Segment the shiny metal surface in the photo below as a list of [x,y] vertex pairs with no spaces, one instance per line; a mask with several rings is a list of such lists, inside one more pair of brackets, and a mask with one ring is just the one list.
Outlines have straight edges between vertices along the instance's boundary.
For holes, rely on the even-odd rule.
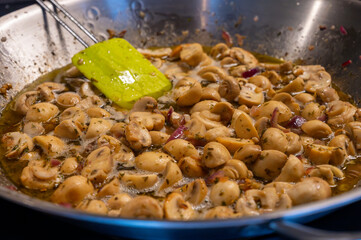
[[[361,61],[361,1],[261,0],[256,1],[250,0],[235,1],[215,0],[185,0],[181,1],[161,0],[126,0],[122,1],[112,0],[65,0],[60,2],[78,19],[96,34],[98,40],[107,38],[106,28],[110,28],[118,31],[127,30],[125,38],[137,46],[161,46],[196,41],[208,46],[221,40],[221,29],[226,30],[232,34],[238,33],[247,37],[243,48],[269,55],[310,64],[322,64],[333,76],[334,81],[343,90],[354,96],[356,101],[360,101]],[[31,208],[71,220],[76,224],[85,224],[89,227],[113,235],[145,239],[176,238],[180,239],[189,238],[229,239],[237,237],[261,235],[272,231],[268,224],[281,219],[296,222],[307,222],[339,207],[361,199],[361,190],[356,190],[328,200],[294,208],[288,211],[278,212],[256,217],[216,221],[180,222],[119,219],[86,214],[71,209],[67,209],[29,197],[11,190],[11,184],[1,171],[0,176],[0,197]],[[2,108],[25,86],[43,74],[70,62],[70,57],[83,47],[49,17],[45,15],[37,4],[0,18],[0,84],[11,83],[13,87],[7,97],[0,96],[0,104]],[[340,26],[344,26],[349,34],[344,35],[339,32]],[[352,64],[346,67],[341,66],[346,60],[352,60]],[[319,25],[327,26],[325,30],[320,30]],[[308,50],[313,44],[314,50]]]

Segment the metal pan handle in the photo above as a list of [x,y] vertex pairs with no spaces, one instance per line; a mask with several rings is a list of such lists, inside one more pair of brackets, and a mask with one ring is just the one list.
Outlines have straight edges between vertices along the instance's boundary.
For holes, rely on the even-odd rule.
[[299,239],[326,240],[330,240],[335,239],[340,240],[361,239],[361,232],[341,232],[321,230],[301,225],[297,223],[285,221],[275,221],[270,224],[271,228],[278,233],[293,239]]

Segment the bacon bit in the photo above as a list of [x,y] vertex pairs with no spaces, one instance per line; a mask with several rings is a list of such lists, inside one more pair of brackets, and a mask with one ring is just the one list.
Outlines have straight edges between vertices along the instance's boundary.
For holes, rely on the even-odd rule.
[[247,37],[239,34],[235,34],[237,41],[237,42],[240,47],[243,46],[244,40],[244,39]]
[[327,27],[324,25],[319,25],[319,29],[322,31],[326,29]]
[[342,35],[347,35],[348,34],[345,28],[341,25],[340,27],[340,31]]
[[61,164],[61,161],[57,159],[51,159],[50,162],[51,167],[55,167]]
[[233,45],[233,41],[231,36],[227,31],[223,30],[222,31],[222,37],[225,41],[227,46],[230,47],[234,46]]
[[183,137],[184,133],[187,129],[188,128],[183,125],[182,125],[178,127],[171,135],[168,139],[166,143],[167,143],[172,140],[179,139]]
[[242,77],[247,78],[249,78],[253,76],[259,72],[260,70],[258,68],[254,68],[252,69],[251,69],[243,73],[242,72]]
[[346,67],[352,63],[352,60],[347,60],[346,62],[342,63],[342,67]]

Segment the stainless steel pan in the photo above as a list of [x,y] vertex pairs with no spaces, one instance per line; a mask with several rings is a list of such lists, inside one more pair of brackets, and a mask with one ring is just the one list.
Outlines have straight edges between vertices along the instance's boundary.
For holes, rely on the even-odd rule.
[[[208,46],[221,40],[221,29],[226,30],[232,34],[239,33],[247,36],[244,47],[257,52],[291,60],[301,60],[306,63],[324,65],[329,72],[333,74],[333,80],[344,91],[354,96],[356,101],[360,101],[361,85],[361,1],[261,0],[257,1],[251,0],[234,1],[216,0],[185,0],[181,1],[161,0],[148,0],[144,1],[134,0],[65,0],[61,2],[73,15],[79,19],[101,39],[107,38],[106,28],[111,28],[119,31],[127,29],[126,38],[137,46],[161,46],[196,41]],[[183,222],[119,219],[87,214],[41,201],[12,190],[12,183],[7,180],[4,173],[0,171],[0,197],[24,206],[70,220],[76,224],[81,224],[98,231],[113,235],[132,238],[151,239],[171,238],[176,239],[206,238],[211,239],[228,239],[249,236],[257,236],[276,231],[297,237],[328,238],[327,234],[313,231],[294,224],[307,222],[324,215],[335,209],[361,199],[361,190],[357,189],[331,199],[293,208],[287,211],[281,211],[260,216],[237,219],[210,221]],[[39,6],[33,5],[0,18],[0,83],[11,83],[13,87],[9,92],[7,98],[0,96],[0,106],[4,107],[22,88],[43,74],[70,62],[70,57],[83,47],[42,11]],[[344,35],[339,32],[340,26],[344,26],[349,34]],[[352,59],[352,63],[344,69],[341,64]],[[350,239],[360,235],[341,235]],[[308,50],[310,45],[316,46],[313,51]],[[327,26],[325,30],[320,29],[320,25]]]

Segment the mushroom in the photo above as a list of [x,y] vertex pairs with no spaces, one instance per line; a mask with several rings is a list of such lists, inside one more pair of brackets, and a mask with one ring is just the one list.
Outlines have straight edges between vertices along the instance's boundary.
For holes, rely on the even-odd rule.
[[266,71],[260,74],[268,78],[273,85],[275,85],[279,84],[282,80],[281,76],[274,70],[270,70]]
[[160,58],[167,57],[172,53],[172,49],[171,48],[167,48],[149,49],[144,49],[138,48],[137,50],[143,55],[148,58]]
[[290,109],[295,115],[299,115],[300,113],[300,106],[289,93],[283,92],[275,94],[272,98],[272,100],[277,101],[283,102],[286,106],[290,108]]
[[148,96],[145,96],[136,101],[131,110],[131,112],[151,112],[157,108],[157,100],[152,97]]
[[168,161],[164,170],[162,174],[163,175],[163,179],[160,184],[160,186],[158,190],[160,191],[164,189],[172,186],[183,178],[182,173],[180,169],[177,164],[172,161]]
[[262,75],[255,75],[257,76],[250,77],[248,80],[249,83],[253,84],[258,87],[264,89],[262,90],[267,90],[271,88],[272,88],[272,86],[270,80],[266,77]]
[[[353,143],[350,139],[350,138],[343,134],[341,134],[336,136],[329,142],[328,146],[333,147],[337,147],[342,148],[342,150],[344,153],[344,155],[348,155],[355,156],[357,152]],[[332,163],[335,165],[339,165],[342,163]]]
[[54,188],[55,185],[57,180],[58,174],[58,168],[56,167],[50,167],[44,166],[45,161],[41,160],[33,160],[23,169],[20,178],[21,182],[26,188],[31,189],[43,191]]
[[[211,82],[218,82],[226,78],[227,76],[226,72],[222,68],[215,66],[208,66],[201,68],[201,70],[197,73],[201,78]],[[222,97],[222,94],[221,95]]]
[[239,91],[238,102],[240,104],[244,104],[250,107],[254,105],[258,105],[263,103],[264,101],[264,96],[262,91],[257,90],[257,86],[251,83],[246,83],[243,87],[242,85],[240,92]]
[[32,151],[34,145],[32,140],[27,134],[19,132],[10,132],[4,134],[1,139],[2,144],[6,149],[5,157],[9,158],[11,159],[20,157],[23,152],[26,151]]
[[225,163],[232,158],[229,152],[226,147],[225,147],[221,144],[217,142],[210,142],[205,145],[203,150],[202,161],[203,165],[209,168],[214,168],[224,164]]
[[[330,74],[323,70],[321,70],[321,71],[309,73],[309,78],[306,82],[304,87],[307,92],[314,93],[319,89],[324,89],[331,86],[331,78]],[[308,75],[305,73],[299,77],[304,78],[303,76]]]
[[221,97],[222,97],[228,100],[228,101],[232,101],[242,92],[240,88],[238,83],[233,77],[227,76],[228,77],[224,77],[220,83],[218,91]]
[[273,115],[275,109],[277,108],[279,112],[278,121],[276,122],[280,123],[288,121],[292,117],[292,113],[290,109],[283,103],[279,101],[274,101],[272,100],[261,104],[251,115],[257,119],[264,117],[271,118]]
[[114,179],[110,181],[110,182],[106,184],[98,191],[97,196],[99,198],[104,198],[102,197],[111,196],[120,193],[120,183],[118,179],[119,178],[114,178]]
[[241,48],[236,47],[232,47],[230,51],[230,56],[238,60],[241,64],[245,64],[247,67],[252,68],[256,67],[258,64],[258,60],[249,52]]
[[345,129],[347,133],[348,133],[354,144],[357,150],[361,149],[361,122],[355,121],[354,122],[350,122],[346,124]]
[[197,43],[193,43],[191,44],[183,44],[180,53],[180,57],[181,61],[182,61],[193,67],[197,66],[202,60],[203,58],[203,49],[201,45]]
[[325,181],[317,177],[308,177],[310,178],[305,178],[300,182],[294,185],[294,187],[287,191],[287,193],[291,199],[293,204],[294,205],[298,205],[306,203],[325,199],[331,197],[331,190],[329,184]]
[[150,151],[148,152],[144,152],[138,155],[135,159],[135,164],[137,168],[143,170],[152,172],[156,172],[160,173],[164,171],[168,162],[173,160],[173,158],[167,154],[166,153]]
[[225,165],[221,170],[224,174],[225,176],[235,180],[239,179],[243,179],[248,178],[252,176],[252,172],[248,170],[247,166],[242,161],[234,159],[230,159],[232,160],[228,160]]
[[24,124],[23,131],[24,133],[29,134],[27,135],[34,137],[32,136],[37,136],[43,134],[45,131],[44,126],[43,128],[42,123],[36,122],[27,122]]
[[298,158],[293,155],[290,155],[287,161],[283,167],[280,174],[274,181],[285,182],[298,182],[303,176],[305,172],[303,165],[303,164]]
[[142,149],[144,147],[148,147],[150,146],[152,142],[151,137],[147,129],[143,126],[137,122],[133,121],[131,121],[125,128],[125,133],[126,139],[130,145],[131,148],[138,151]]
[[58,93],[64,91],[66,88],[64,84],[53,82],[44,82],[39,85],[38,84],[37,90],[38,90],[43,87],[47,87],[48,88],[52,91]]
[[203,87],[202,90],[201,100],[208,100],[221,101],[221,97],[217,89],[209,87]]
[[318,177],[328,182],[329,184],[334,185],[335,183],[334,179],[335,177],[339,179],[343,178],[344,176],[343,172],[338,168],[334,166],[325,164],[326,165],[320,165],[316,166],[313,168],[308,172],[308,176],[313,177]]
[[109,199],[107,202],[108,205],[110,209],[119,209],[123,208],[126,204],[132,200],[132,198],[129,194],[125,193],[120,193],[116,194],[110,198]]
[[259,138],[258,133],[253,124],[253,120],[252,119],[249,115],[244,112],[240,110],[237,111],[240,111],[238,117],[235,119],[234,126],[236,133],[237,137],[242,138],[249,139],[256,138],[258,139]]
[[57,97],[56,101],[59,106],[65,108],[72,107],[74,106],[81,101],[81,98],[77,93],[73,92],[66,92],[61,94]]
[[60,169],[60,172],[65,175],[70,175],[76,172],[79,166],[77,159],[74,157],[70,157],[65,159]]
[[121,172],[119,178],[121,183],[122,183],[127,187],[136,188],[134,189],[141,190],[149,188],[150,188],[155,185],[158,181],[158,178],[156,174],[134,174],[126,172]]
[[322,115],[323,117],[324,112],[326,108],[324,105],[320,106],[320,104],[313,102],[309,102],[309,103],[305,105],[304,109],[302,111],[301,116],[305,118],[307,120],[314,120],[319,119]]
[[213,108],[210,109],[210,112],[213,113],[220,115],[221,119],[223,122],[227,123],[231,121],[235,110],[233,106],[228,102],[219,102],[215,104]]
[[204,138],[205,138],[207,142],[216,141],[217,138],[220,137],[231,137],[233,134],[233,129],[228,128],[224,126],[219,127],[213,128],[209,130],[205,133]]
[[65,120],[73,120],[80,130],[85,130],[87,126],[86,125],[87,119],[86,115],[80,108],[76,107],[72,107],[65,109],[59,116],[59,121],[61,122]]
[[189,121],[185,124],[185,128],[186,127],[188,132],[187,136],[190,138],[196,139],[200,139],[204,138],[205,135],[207,130],[204,123],[198,119],[200,118],[198,115],[198,118],[194,118]]
[[181,158],[189,156],[195,159],[200,159],[199,154],[196,148],[189,142],[185,140],[181,139],[170,140],[166,145],[164,145],[163,149],[170,154],[177,160],[180,160]]
[[111,114],[107,111],[106,110],[99,107],[92,107],[88,109],[87,110],[87,115],[91,118],[107,118],[111,116]]
[[54,130],[54,135],[62,138],[75,139],[79,137],[81,133],[81,129],[76,125],[74,121],[70,120],[63,120]]
[[205,110],[207,110],[211,111],[218,102],[213,100],[204,100],[197,103],[191,108],[189,113],[192,114],[196,112],[201,112]]
[[326,110],[326,113],[328,117],[327,123],[331,125],[339,125],[347,123],[354,121],[354,116],[356,112],[357,108],[350,103],[342,101],[333,101],[329,103],[328,102],[328,106]]
[[105,134],[110,130],[112,126],[110,122],[107,120],[100,118],[92,118],[88,127],[85,137],[88,139],[101,136],[101,135]]
[[84,82],[81,86],[79,90],[79,92],[81,97],[86,98],[90,96],[94,96],[95,94],[91,87],[91,86],[88,82]]
[[195,217],[195,212],[192,207],[191,204],[186,201],[181,194],[173,192],[167,196],[164,202],[163,208],[164,208],[165,217],[166,219],[175,220],[189,220]]
[[70,203],[71,204],[75,205],[82,201],[86,196],[91,194],[94,192],[94,188],[91,182],[86,178],[82,176],[76,175],[77,176],[72,176],[64,180],[54,192],[51,197],[51,201],[55,203],[62,204]]
[[140,123],[140,124],[144,126],[149,130],[159,130],[163,128],[165,122],[165,118],[162,114],[147,112],[132,112],[129,116],[129,120],[132,121],[136,121]]
[[249,139],[245,139],[230,137],[217,137],[215,140],[220,143],[227,148],[227,149],[231,154],[235,153],[238,149],[246,145],[253,144],[255,142]]
[[238,185],[235,181],[231,180],[227,180],[223,181],[222,180],[212,186],[210,193],[210,199],[212,202],[214,206],[225,206],[230,205],[238,199],[240,195],[240,190]]
[[207,219],[224,219],[234,217],[235,215],[233,211],[230,207],[224,206],[217,206],[215,207],[210,209],[204,214],[204,218]]
[[197,179],[193,181],[187,184],[186,184],[180,188],[177,189],[173,192],[177,192],[181,194],[182,194],[186,201],[188,201],[194,205],[198,205],[202,203],[205,199],[208,193],[208,189],[204,179]]
[[51,157],[55,157],[64,154],[64,150],[66,149],[66,145],[62,140],[57,137],[48,135],[44,135],[40,136],[37,136],[33,138],[34,143],[39,146],[42,149],[43,153]]
[[196,120],[204,125],[207,131],[208,130],[214,128],[223,126],[223,125],[220,121],[220,117],[218,114],[214,114],[207,110],[205,110],[201,112],[194,112],[191,116],[191,120]]
[[234,159],[237,159],[242,161],[243,162],[248,165],[251,164],[256,161],[261,153],[262,149],[261,148],[259,145],[249,144],[250,145],[245,145],[237,150],[234,154]]
[[95,107],[100,107],[104,105],[105,103],[99,96],[93,95],[92,96],[88,96],[86,97],[75,105],[75,107],[77,107],[83,110],[90,109],[88,108]]
[[251,169],[255,176],[263,178],[267,180],[272,180],[276,178],[281,172],[281,170],[284,166],[287,160],[287,155],[279,151],[275,150],[263,150],[258,158],[255,162],[251,167]]
[[94,199],[90,200],[91,199],[88,199],[83,201],[75,207],[78,209],[85,211],[89,213],[98,214],[107,214],[108,210],[106,205],[103,201]]
[[304,104],[315,101],[315,97],[312,95],[308,93],[298,93],[300,94],[296,94],[294,97],[295,99],[303,104]]
[[317,89],[316,92],[317,96],[319,96],[323,102],[327,102],[326,103],[339,100],[339,97],[337,92],[334,88],[330,87],[325,88]]
[[97,149],[91,152],[86,159],[85,165],[81,171],[81,175],[86,177],[91,181],[96,183],[100,183],[104,181],[108,176],[108,173],[111,171],[112,167],[112,161],[110,153],[110,149],[108,147],[104,146]]
[[303,79],[299,77],[298,77],[292,81],[288,84],[282,88],[276,91],[279,92],[284,92],[293,93],[300,92],[304,90],[304,86],[305,84]]
[[46,102],[50,102],[54,100],[55,98],[55,96],[52,90],[48,87],[44,85],[42,86],[40,86],[36,89],[38,89],[40,99],[46,101]]
[[46,122],[53,118],[54,117],[59,113],[59,109],[54,105],[50,103],[46,102],[43,102],[32,105],[26,113],[26,119],[27,121],[38,122]]
[[329,136],[332,132],[331,128],[325,123],[319,120],[310,120],[301,125],[301,129],[308,135],[314,138],[325,138]]
[[292,132],[287,132],[289,133],[285,133],[288,143],[287,142],[286,154],[295,154],[301,151],[302,149],[302,144],[301,139],[299,135]]
[[152,145],[158,146],[162,146],[162,145],[166,144],[167,140],[169,139],[170,135],[166,133],[158,131],[150,131],[149,133],[151,137],[152,143]]
[[202,167],[199,159],[195,159],[191,157],[187,156],[182,158],[178,161],[178,165],[184,175],[186,176],[195,178],[196,177],[201,177],[205,175],[205,172]]
[[261,139],[262,147],[265,150],[277,150],[282,152],[286,152],[288,146],[288,142],[286,134],[279,129],[277,128],[268,128],[264,133]]
[[219,43],[217,44],[211,48],[210,52],[210,56],[217,60],[220,60],[229,55],[230,51],[230,50],[226,44],[222,43]]
[[125,130],[126,124],[123,122],[120,122],[116,123],[111,127],[110,132],[114,137],[119,138],[125,136]]
[[191,106],[198,102],[201,98],[202,92],[202,88],[199,82],[190,77],[185,77],[176,84],[173,90],[173,96],[178,106]]
[[16,100],[13,109],[18,113],[24,115],[26,115],[30,107],[31,106],[37,101],[38,97],[38,92],[36,91],[31,91],[21,94]]
[[149,219],[162,219],[163,217],[163,211],[158,201],[151,197],[147,196],[137,196],[125,204],[122,209],[120,217],[128,218]]
[[315,144],[307,144],[305,148],[305,156],[313,163],[317,165],[326,164],[334,164],[336,165],[341,164],[345,161],[346,157],[346,156],[342,148],[338,147],[332,147]]

